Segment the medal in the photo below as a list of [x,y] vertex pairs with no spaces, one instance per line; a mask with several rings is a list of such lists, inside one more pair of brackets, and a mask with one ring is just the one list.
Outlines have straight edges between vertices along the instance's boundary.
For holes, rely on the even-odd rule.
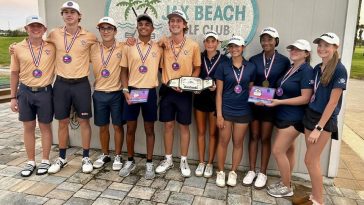
[[315,95],[314,93],[311,97],[310,101],[311,103],[315,101]]
[[101,74],[102,77],[107,78],[110,76],[110,71],[106,68],[110,60],[116,46],[116,42],[114,40],[114,43],[108,55],[106,61],[104,58],[104,53],[103,46],[100,42],[100,51],[102,63],[104,69],[102,69]]
[[210,74],[213,70],[219,61],[219,60],[221,56],[221,55],[220,53],[217,59],[213,65],[212,64],[211,68],[208,68],[206,61],[206,59],[204,56],[203,60],[204,58],[204,64],[207,75],[208,78]]
[[72,47],[80,31],[79,27],[76,32],[72,37],[72,39],[70,45],[66,45],[68,44],[67,41],[67,31],[65,26],[64,28],[64,44],[66,53],[63,57],[63,62],[67,64],[71,63],[72,61],[72,57],[68,54]]
[[320,79],[318,79],[318,73],[321,71],[317,71],[315,78],[314,84],[313,95],[311,97],[310,101],[311,103],[315,101],[316,92],[320,84]]
[[282,87],[278,87],[276,91],[276,95],[278,96],[282,96],[283,95],[283,91]]
[[146,53],[143,57],[143,54],[139,45],[139,43],[140,43],[142,42],[137,42],[136,46],[141,60],[142,61],[142,65],[139,68],[139,72],[143,74],[146,73],[147,73],[148,69],[146,65],[145,67],[145,62],[151,50],[152,46],[152,44],[150,43],[148,43],[149,45]]
[[294,68],[293,64],[291,67],[283,77],[280,83],[280,86],[277,88],[276,93],[277,96],[282,96],[283,94],[283,90],[282,86],[288,79],[289,78],[301,67],[301,65],[294,69]]
[[270,62],[269,66],[267,68],[266,64],[267,65],[266,61],[265,52],[263,52],[263,56],[264,70],[265,80],[263,82],[263,87],[269,87],[269,83],[268,78],[273,64],[275,57],[275,52],[274,54],[271,61]]
[[178,59],[178,57],[183,48],[184,45],[186,41],[186,38],[184,38],[181,44],[179,52],[176,54],[174,46],[173,39],[170,44],[175,60],[176,61],[172,64],[172,68],[175,72],[176,71],[180,69],[180,65],[181,64],[177,63]]
[[43,39],[39,49],[38,55],[37,57],[35,56],[33,48],[30,40],[28,38],[28,46],[33,60],[34,66],[35,64],[36,69],[34,69],[32,73],[33,77],[38,78],[40,78],[42,76],[42,72],[39,68],[40,61],[44,44],[44,43]]
[[240,84],[243,74],[244,70],[244,65],[242,64],[239,70],[240,70],[240,72],[238,75],[235,71],[234,66],[232,66],[233,71],[235,78],[237,82],[237,84],[234,88],[234,92],[238,94],[240,94],[241,93],[243,89],[241,85]]

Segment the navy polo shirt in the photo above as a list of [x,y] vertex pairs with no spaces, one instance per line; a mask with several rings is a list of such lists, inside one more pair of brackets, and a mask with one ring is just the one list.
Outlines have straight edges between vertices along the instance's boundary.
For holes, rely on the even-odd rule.
[[206,70],[205,62],[206,62],[207,68],[209,72],[210,72],[209,77],[214,78],[214,75],[216,70],[218,66],[222,61],[226,61],[230,59],[225,56],[226,55],[221,55],[219,60],[214,67],[212,71],[211,69],[212,67],[218,59],[221,51],[217,50],[217,54],[216,55],[212,57],[211,62],[209,58],[208,60],[207,52],[205,51],[201,53],[201,71],[199,77],[203,79],[205,79],[208,75],[207,71]]
[[[270,87],[275,87],[276,83],[278,80],[280,78],[285,74],[290,67],[290,60],[285,56],[275,51],[275,58],[270,72],[268,76],[269,86]],[[256,77],[254,83],[255,86],[262,86],[262,82],[266,79],[265,76],[264,71],[266,67],[269,67],[271,60],[272,59],[266,59],[266,64],[268,65],[264,65],[263,56],[264,51],[252,57],[251,57],[249,61],[256,65]]]
[[[336,67],[333,75],[331,80],[327,86],[324,86],[320,83],[315,94],[315,99],[313,102],[309,103],[309,108],[319,113],[323,113],[325,108],[328,103],[330,98],[331,92],[334,88],[340,88],[344,90],[346,89],[347,81],[347,72],[345,66],[339,61]],[[342,103],[342,96],[341,96],[337,105],[331,117],[331,118],[336,119],[340,111]],[[318,75],[317,79],[320,79],[321,75],[322,75],[321,70],[321,64],[319,64],[315,66],[314,71],[314,80],[317,74]]]
[[[301,96],[301,89],[313,89],[313,68],[307,63],[305,63],[300,66],[298,70],[294,73],[280,86],[283,79],[283,77],[278,80],[276,87],[280,87],[283,89],[283,96],[278,96],[276,95],[275,99],[287,99],[296,97]],[[297,106],[287,105],[280,105],[276,107],[276,119],[293,122],[301,121],[303,117],[306,105]]]
[[242,78],[239,84],[242,86],[242,92],[238,94],[234,92],[234,88],[237,84],[233,69],[234,69],[236,74],[240,74],[240,70],[232,65],[232,60],[226,60],[228,61],[221,62],[217,68],[215,74],[215,78],[219,80],[223,81],[222,104],[222,115],[234,116],[238,117],[246,115],[251,114],[250,107],[248,103],[249,91],[249,83],[254,81],[256,69],[254,64],[249,62],[245,60],[243,61],[244,69]]

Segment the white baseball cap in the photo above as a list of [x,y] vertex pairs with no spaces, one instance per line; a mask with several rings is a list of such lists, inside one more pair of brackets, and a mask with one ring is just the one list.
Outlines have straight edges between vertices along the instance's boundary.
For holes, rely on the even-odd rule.
[[99,21],[97,25],[98,26],[103,23],[106,23],[112,25],[112,26],[117,27],[115,22],[113,18],[109,17],[102,17]]
[[42,24],[45,28],[46,26],[43,19],[39,16],[35,15],[30,15],[32,16],[28,16],[26,19],[26,26],[31,25],[29,24],[37,23]]
[[262,36],[263,34],[267,34],[274,38],[279,38],[279,36],[278,32],[275,28],[271,27],[268,27],[264,28],[261,32],[260,36]]
[[208,31],[205,33],[204,40],[205,40],[209,37],[213,37],[217,40],[219,40],[218,34],[214,31]]
[[303,39],[298,39],[300,40],[296,40],[293,44],[291,44],[286,47],[288,49],[292,49],[292,47],[295,47],[301,50],[305,51],[309,51],[309,52],[311,51],[311,47],[309,42],[308,41]]
[[240,36],[235,35],[231,37],[228,43],[228,45],[230,44],[234,44],[240,46],[245,46],[245,40],[244,38]]
[[64,3],[61,8],[61,11],[63,11],[63,10],[68,8],[76,10],[79,14],[80,12],[81,14],[79,4],[73,1],[68,1]]
[[174,16],[176,16],[180,17],[186,22],[187,22],[187,18],[185,13],[181,10],[176,10],[172,11],[169,15],[168,13],[167,17],[169,19]]
[[321,37],[316,38],[313,42],[314,44],[318,44],[320,40],[323,40],[328,43],[331,44],[339,46],[340,44],[340,40],[338,36],[334,33],[330,32],[326,33],[325,33],[320,36]]

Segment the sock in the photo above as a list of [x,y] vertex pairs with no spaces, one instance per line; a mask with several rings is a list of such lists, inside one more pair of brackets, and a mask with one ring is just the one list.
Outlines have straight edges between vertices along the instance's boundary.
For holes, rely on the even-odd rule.
[[59,157],[61,157],[63,159],[67,158],[66,157],[66,149],[59,149]]
[[146,163],[147,162],[148,163],[152,163],[152,159],[147,159]]
[[88,157],[89,157],[89,149],[83,149],[83,158]]
[[29,164],[33,166],[35,166],[35,161],[28,161],[27,164]]
[[181,156],[181,162],[183,160],[187,160],[187,157],[185,156]]
[[134,161],[134,158],[132,157],[128,157],[128,161]]
[[41,163],[50,164],[49,160],[47,159],[42,159]]
[[169,161],[172,161],[172,155],[166,155],[166,159]]

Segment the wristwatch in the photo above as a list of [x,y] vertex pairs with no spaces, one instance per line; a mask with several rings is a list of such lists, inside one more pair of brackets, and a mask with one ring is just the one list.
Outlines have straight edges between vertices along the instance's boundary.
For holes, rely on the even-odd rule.
[[123,88],[122,91],[124,93],[129,93],[129,89],[127,88]]
[[315,124],[315,129],[321,132],[323,131],[323,128],[317,124],[316,126]]

